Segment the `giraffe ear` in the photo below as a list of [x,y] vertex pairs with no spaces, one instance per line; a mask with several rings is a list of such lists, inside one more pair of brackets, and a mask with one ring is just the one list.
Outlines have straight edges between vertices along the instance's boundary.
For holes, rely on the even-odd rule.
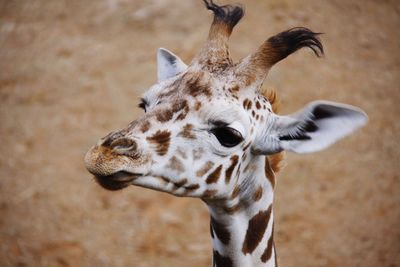
[[367,123],[368,117],[361,109],[348,105],[324,101],[316,101],[309,104],[302,110],[288,116],[271,115],[274,117],[267,121],[267,125],[260,131],[255,142],[254,151],[261,154],[272,154],[284,150],[300,153],[309,153],[325,149],[340,139],[346,136]]
[[162,48],[158,48],[157,59],[157,63],[158,71],[157,69],[158,82],[160,82],[172,77],[183,71],[187,69],[187,65],[177,56],[171,52],[166,49]]

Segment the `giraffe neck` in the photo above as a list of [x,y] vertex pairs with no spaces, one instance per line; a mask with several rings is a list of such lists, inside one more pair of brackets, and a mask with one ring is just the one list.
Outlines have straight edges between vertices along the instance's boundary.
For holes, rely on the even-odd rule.
[[246,175],[246,178],[241,180],[240,190],[237,197],[233,199],[205,202],[208,206],[210,215],[210,229],[213,242],[213,266],[221,267],[236,266],[276,266],[276,261],[274,244],[273,239],[273,213],[272,209],[273,195],[272,183],[265,176],[264,171],[257,171],[265,168],[258,168],[251,174]]

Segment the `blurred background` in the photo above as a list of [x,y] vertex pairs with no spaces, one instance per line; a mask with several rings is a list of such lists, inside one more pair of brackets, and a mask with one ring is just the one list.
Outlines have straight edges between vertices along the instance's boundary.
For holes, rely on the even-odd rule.
[[[88,1],[72,0],[0,0],[0,266],[211,266],[211,252],[208,211],[200,200],[179,198],[133,186],[119,192],[107,192],[95,183],[83,165],[83,155],[98,139],[109,132],[123,127],[143,112],[137,108],[139,96],[156,81],[156,49],[165,46],[189,62],[205,41],[212,17],[200,0],[95,0]],[[232,57],[237,60],[252,52],[269,36],[295,26],[305,26],[325,34],[321,36],[327,55],[319,60],[308,50],[302,50],[276,66],[270,73],[264,86],[277,88],[281,99],[281,114],[291,113],[312,100],[321,99],[343,102],[361,107],[369,114],[370,122],[366,127],[325,151],[310,155],[287,154],[287,167],[279,173],[275,201],[275,236],[280,265],[285,267],[336,266],[371,266],[400,267],[400,143],[398,139],[400,130],[400,2],[365,0],[351,1],[237,0],[245,5],[246,15],[234,32],[230,43]]]

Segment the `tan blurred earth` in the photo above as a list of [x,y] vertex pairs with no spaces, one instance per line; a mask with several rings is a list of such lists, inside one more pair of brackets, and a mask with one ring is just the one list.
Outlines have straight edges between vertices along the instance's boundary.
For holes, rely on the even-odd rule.
[[[109,132],[123,127],[142,113],[137,107],[139,96],[155,82],[155,55],[157,47],[167,47],[189,62],[205,40],[212,17],[199,0],[105,0],[91,1],[0,0],[0,266],[116,266],[211,266],[211,244],[207,209],[200,200],[179,198],[133,186],[119,192],[107,192],[95,183],[83,166],[83,155],[98,139]],[[280,265],[285,267],[360,266],[400,267],[400,122],[400,1],[358,0],[354,1],[236,0],[245,4],[246,16],[237,27],[231,39],[231,53],[236,61],[253,51],[269,36],[294,26],[303,26],[325,33],[322,37],[327,56],[318,60],[309,50],[302,50],[277,65],[270,73],[264,86],[277,88],[281,97],[283,114],[293,112],[312,100],[321,99],[343,102],[362,107],[369,114],[370,122],[366,127],[325,151],[309,155],[287,154],[288,166],[279,174],[275,205],[276,243]]]

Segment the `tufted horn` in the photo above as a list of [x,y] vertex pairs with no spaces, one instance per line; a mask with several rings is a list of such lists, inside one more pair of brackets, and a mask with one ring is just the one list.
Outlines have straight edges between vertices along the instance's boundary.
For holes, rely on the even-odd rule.
[[244,15],[244,9],[240,6],[227,5],[221,6],[216,5],[212,0],[203,0],[207,8],[214,12],[214,19],[212,23],[206,43],[193,61],[192,64],[198,63],[202,68],[206,68],[211,70],[220,69],[224,69],[228,66],[232,65],[232,62],[229,56],[228,46],[227,42],[231,34],[234,27]]
[[280,33],[267,39],[258,49],[257,51],[242,60],[237,66],[235,71],[237,76],[244,80],[245,84],[248,86],[255,82],[257,86],[261,86],[270,68],[275,64],[301,48],[306,47],[310,48],[314,52],[316,56],[320,57],[324,53],[322,45],[318,37],[319,33],[315,33],[306,28],[300,27],[296,27]]

